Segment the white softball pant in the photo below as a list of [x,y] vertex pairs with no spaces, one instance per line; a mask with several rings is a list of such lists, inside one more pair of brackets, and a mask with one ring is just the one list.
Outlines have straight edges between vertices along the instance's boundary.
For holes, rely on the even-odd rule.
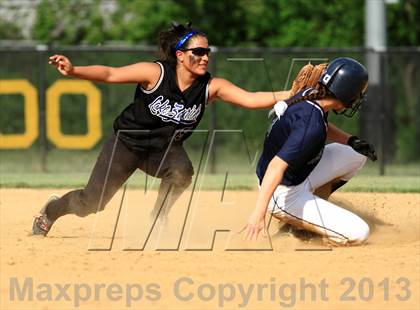
[[359,244],[366,240],[369,234],[369,226],[363,219],[349,211],[327,201],[313,194],[314,190],[336,179],[347,181],[354,176],[357,172],[365,163],[366,157],[356,152],[349,146],[336,143],[326,145],[323,154],[319,163],[305,181],[296,186],[287,186],[281,185],[277,187],[270,202],[268,209],[273,215],[283,221],[299,228],[309,230],[321,235],[326,238],[334,244],[341,245],[350,245]]

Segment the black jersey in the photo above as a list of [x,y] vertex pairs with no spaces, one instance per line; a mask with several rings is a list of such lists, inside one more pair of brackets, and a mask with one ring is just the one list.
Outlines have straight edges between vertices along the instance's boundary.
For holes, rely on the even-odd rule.
[[[267,168],[274,156],[278,156],[289,165],[284,174],[281,184],[288,186],[297,185],[304,181],[313,170],[320,160],[325,145],[327,133],[327,125],[326,120],[327,116],[316,102],[305,100],[297,103],[287,108],[283,116],[273,122],[272,126],[265,139],[263,152],[259,160],[257,167],[257,175],[261,184]],[[305,94],[308,89],[295,95],[292,99]]]
[[161,73],[157,83],[151,90],[145,90],[138,84],[136,90],[134,101],[118,116],[114,122],[114,129],[115,133],[119,132],[119,137],[131,150],[140,152],[148,150],[155,151],[160,151],[165,149],[173,138],[176,142],[180,143],[190,136],[192,132],[198,125],[203,115],[208,99],[208,84],[211,76],[208,72],[202,76],[198,76],[191,86],[181,93],[176,81],[176,71],[165,61],[158,61],[156,62],[161,68]]

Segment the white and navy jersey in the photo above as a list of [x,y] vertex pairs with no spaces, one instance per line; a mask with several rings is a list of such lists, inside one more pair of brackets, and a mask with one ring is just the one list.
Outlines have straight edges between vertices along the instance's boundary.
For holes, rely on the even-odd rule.
[[[263,152],[258,163],[256,172],[261,184],[267,168],[271,160],[277,155],[289,165],[280,184],[288,186],[298,185],[304,181],[319,162],[324,148],[327,134],[327,129],[326,116],[321,107],[315,102],[306,100],[294,104],[288,107],[282,117],[275,120],[265,139]],[[309,89],[298,93],[292,99],[307,93]]]
[[119,137],[132,151],[160,151],[165,149],[173,138],[180,143],[190,136],[192,132],[198,125],[203,115],[208,99],[208,85],[210,78],[210,72],[198,77],[191,86],[181,93],[176,81],[176,73],[173,67],[166,61],[155,61],[161,67],[161,73],[158,82],[152,89],[148,90],[143,89],[141,85],[137,85],[134,101],[118,116],[114,122],[114,130],[116,134],[119,130]]

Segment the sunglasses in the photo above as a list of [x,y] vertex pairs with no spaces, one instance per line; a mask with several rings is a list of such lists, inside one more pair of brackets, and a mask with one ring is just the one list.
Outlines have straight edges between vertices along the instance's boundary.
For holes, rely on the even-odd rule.
[[183,49],[180,51],[191,51],[193,55],[202,57],[202,56],[206,55],[209,56],[211,49],[209,48],[198,47],[194,48]]

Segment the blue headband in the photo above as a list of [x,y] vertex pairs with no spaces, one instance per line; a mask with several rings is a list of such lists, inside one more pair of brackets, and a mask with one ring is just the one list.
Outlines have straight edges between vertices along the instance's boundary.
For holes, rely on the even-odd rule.
[[175,51],[180,49],[185,43],[189,38],[198,33],[194,31],[190,31],[192,32],[189,32],[183,36],[181,38],[177,43],[175,47]]

